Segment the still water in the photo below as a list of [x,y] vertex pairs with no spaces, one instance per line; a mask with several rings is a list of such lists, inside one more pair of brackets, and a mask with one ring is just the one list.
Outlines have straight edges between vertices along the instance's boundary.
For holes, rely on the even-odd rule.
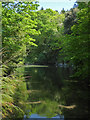
[[88,89],[87,84],[84,83],[84,82],[76,80],[72,80],[69,76],[73,75],[72,74],[72,69],[67,67],[57,67],[53,66],[47,67],[46,66],[42,67],[38,66],[40,67],[35,66],[33,67],[28,66],[24,67],[24,73],[27,91],[27,96],[25,111],[24,119],[27,120],[26,118],[58,118],[61,120],[70,120],[70,118],[85,118],[85,120],[88,116]]

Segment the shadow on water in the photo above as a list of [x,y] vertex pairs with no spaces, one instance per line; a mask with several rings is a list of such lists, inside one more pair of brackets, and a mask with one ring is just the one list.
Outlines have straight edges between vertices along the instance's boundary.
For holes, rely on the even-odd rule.
[[76,80],[73,80],[68,76],[72,75],[72,71],[70,68],[66,68],[62,67],[63,68],[58,67],[54,67],[53,66],[49,67],[24,67],[24,74],[26,78],[27,92],[28,96],[27,101],[25,104],[26,106],[25,110],[25,114],[24,118],[31,118],[36,116],[40,118],[46,117],[47,118],[51,118],[56,116],[63,119],[76,118],[88,118],[88,88],[86,84],[82,84]]

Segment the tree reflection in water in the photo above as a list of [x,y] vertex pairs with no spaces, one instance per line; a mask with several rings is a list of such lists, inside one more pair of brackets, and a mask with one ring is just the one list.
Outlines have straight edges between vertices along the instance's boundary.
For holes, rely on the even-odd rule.
[[59,115],[64,115],[65,118],[86,118],[88,115],[88,88],[86,84],[82,84],[80,80],[79,82],[76,80],[72,80],[68,77],[72,74],[72,70],[69,68],[58,68],[54,67],[42,68],[36,68],[38,67],[33,68],[29,67],[25,67],[25,76],[31,76],[33,77],[26,78],[27,89],[28,99],[27,99],[25,111],[26,111],[26,117],[30,117],[30,115],[35,114],[37,114],[41,116],[45,116],[48,118],[50,118]]

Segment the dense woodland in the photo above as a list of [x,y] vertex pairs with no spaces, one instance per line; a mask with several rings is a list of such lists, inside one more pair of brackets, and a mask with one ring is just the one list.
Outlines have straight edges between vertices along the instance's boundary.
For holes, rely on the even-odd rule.
[[[24,77],[21,75],[16,76],[16,72],[15,72],[17,67],[27,64],[32,65],[30,64],[43,65],[54,65],[59,66],[60,63],[65,64],[69,65],[68,66],[73,68],[74,72],[73,78],[77,79],[81,81],[88,82],[88,59],[89,53],[88,49],[89,35],[89,5],[90,3],[76,3],[79,5],[67,11],[63,9],[61,12],[57,11],[58,10],[54,11],[52,9],[48,9],[44,10],[44,8],[41,8],[41,10],[38,10],[39,3],[37,2],[21,2],[13,3],[15,2],[10,3],[2,2],[2,49],[0,52],[1,55],[2,53],[2,70],[3,74],[2,79],[2,117],[5,118],[10,118],[20,116],[18,117],[23,117],[24,114],[23,107],[16,99],[18,92],[16,91],[19,91],[22,84]],[[26,89],[24,84],[23,83],[24,86],[20,89]],[[24,94],[24,98],[26,99],[26,94]]]

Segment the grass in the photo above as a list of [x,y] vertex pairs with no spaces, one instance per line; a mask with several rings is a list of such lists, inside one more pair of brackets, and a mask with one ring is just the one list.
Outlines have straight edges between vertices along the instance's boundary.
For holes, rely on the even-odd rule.
[[27,97],[25,90],[26,92],[26,85],[23,81],[22,79],[21,81],[21,76],[19,77],[13,76],[9,76],[11,77],[2,77],[2,118],[5,119],[9,119],[7,120],[14,118],[18,118],[16,117],[21,118],[23,118],[24,114],[24,112],[21,105],[20,105],[18,101],[21,101],[23,98],[23,101],[26,101],[26,97]]

